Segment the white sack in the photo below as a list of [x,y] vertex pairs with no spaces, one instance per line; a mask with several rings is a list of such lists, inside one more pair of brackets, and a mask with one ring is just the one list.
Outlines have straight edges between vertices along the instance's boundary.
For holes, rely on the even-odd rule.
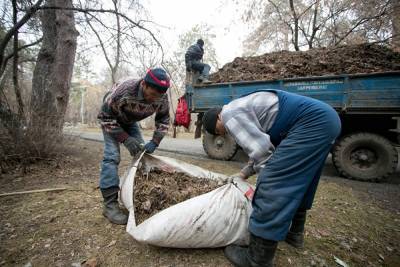
[[[220,247],[231,244],[248,245],[248,223],[251,212],[251,199],[254,187],[240,179],[224,185],[208,193],[192,198],[163,210],[136,226],[134,210],[133,195],[134,181],[139,159],[121,181],[121,200],[130,213],[126,231],[137,241],[163,247],[192,248]],[[193,177],[212,179],[222,183],[226,181],[227,176],[205,170],[199,167],[170,158],[158,156],[145,155],[141,161],[147,169],[160,169],[167,172],[181,172]]]

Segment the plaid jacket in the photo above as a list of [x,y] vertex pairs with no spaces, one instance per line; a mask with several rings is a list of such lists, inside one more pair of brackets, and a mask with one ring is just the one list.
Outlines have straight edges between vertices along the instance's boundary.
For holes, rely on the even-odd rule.
[[267,133],[274,123],[279,107],[278,97],[275,93],[269,92],[257,92],[237,99],[224,106],[221,113],[223,123],[227,131],[248,155],[250,159],[248,165],[240,171],[247,176],[249,176],[259,171],[265,164],[276,148],[271,144],[270,137]]
[[159,144],[168,131],[170,119],[169,114],[169,104],[167,95],[165,93],[158,101],[151,103],[146,103],[140,83],[143,80],[136,80],[130,79],[119,84],[115,84],[110,92],[105,95],[101,109],[98,118],[104,130],[109,133],[119,142],[124,142],[129,135],[124,129],[126,126],[144,119],[155,113],[155,129],[152,140],[157,144]]

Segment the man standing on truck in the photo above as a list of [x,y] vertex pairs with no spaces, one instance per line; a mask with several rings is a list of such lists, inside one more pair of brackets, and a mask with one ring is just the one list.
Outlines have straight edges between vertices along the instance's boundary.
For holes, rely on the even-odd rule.
[[284,240],[291,245],[297,248],[303,247],[306,212],[311,207],[324,164],[331,147],[340,133],[341,125],[339,117],[334,109],[321,101],[287,92],[278,90],[262,90],[241,97],[220,108],[212,108],[204,114],[203,125],[210,134],[221,135],[230,134],[248,155],[250,159],[249,163],[236,176],[245,179],[258,172],[257,185],[252,201],[253,209],[249,223],[250,239],[249,248],[233,245],[228,246],[224,251],[227,258],[236,266],[273,266],[273,261],[278,241]]
[[[127,224],[128,216],[119,208],[118,199],[119,185],[118,166],[120,162],[120,143],[123,143],[133,157],[144,150],[148,153],[152,153],[156,149],[167,132],[169,125],[169,104],[166,92],[170,85],[170,79],[164,70],[160,68],[148,69],[144,78],[137,80],[133,79],[127,80],[119,84],[114,85],[112,91],[107,93],[104,98],[102,107],[98,117],[100,120],[104,138],[104,157],[101,165],[100,182],[100,189],[104,199],[103,210],[103,215],[111,222],[117,224]],[[138,122],[156,113],[155,120],[155,130],[152,139],[144,145],[144,141],[139,128]]]
[[187,50],[185,54],[185,59],[186,71],[190,73],[193,73],[197,72],[201,75],[198,78],[199,81],[204,83],[209,82],[208,78],[210,69],[211,69],[210,65],[206,64],[202,62],[202,61],[204,53],[203,45],[204,47],[204,42],[202,39],[198,39],[196,43],[190,46]]

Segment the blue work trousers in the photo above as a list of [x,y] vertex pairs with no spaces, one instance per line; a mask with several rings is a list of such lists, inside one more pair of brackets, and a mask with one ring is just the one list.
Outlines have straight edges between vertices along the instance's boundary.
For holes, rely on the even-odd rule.
[[[104,142],[104,153],[103,160],[101,164],[101,169],[99,185],[100,189],[106,189],[112,187],[118,187],[119,183],[118,166],[120,162],[120,143],[113,138],[110,134],[103,130]],[[123,126],[124,130],[131,136],[137,139],[140,143],[144,142],[139,126],[137,122],[126,126]]]
[[211,69],[210,65],[207,64],[200,61],[193,61],[192,64],[192,69],[199,72],[202,78],[204,78],[208,79],[210,70]]
[[325,161],[334,142],[340,133],[341,127],[340,119],[335,110],[325,103],[298,95],[276,90],[279,100],[279,111],[272,128],[267,132],[276,148],[274,153],[260,172],[258,176],[256,189],[253,199],[253,211],[250,218],[249,229],[251,233],[265,239],[279,241],[284,240],[288,232],[294,214],[299,210],[307,210],[311,208],[317,187]]

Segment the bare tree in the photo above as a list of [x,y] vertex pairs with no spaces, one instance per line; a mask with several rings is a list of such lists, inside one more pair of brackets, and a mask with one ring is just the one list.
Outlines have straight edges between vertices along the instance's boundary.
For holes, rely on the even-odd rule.
[[111,82],[114,84],[116,81],[116,75],[121,59],[121,25],[120,20],[117,0],[112,0],[114,8],[116,20],[116,24],[117,26],[115,30],[115,35],[114,33],[110,39],[112,42],[115,36],[115,50],[113,62],[106,48],[106,44],[101,35],[96,28],[92,23],[92,20],[96,20],[104,26],[108,28],[105,24],[100,21],[94,16],[89,17],[88,13],[83,14],[85,15],[86,22],[95,35],[98,41],[102,51],[105,59],[110,70],[111,76]]
[[293,24],[294,24],[293,28],[291,27],[293,35],[293,39],[292,37],[294,47],[297,52],[299,49],[298,41],[299,25],[299,18],[296,12],[293,2],[293,0],[289,0],[290,8],[292,14]]
[[[43,142],[37,142],[37,151],[46,151],[47,145],[52,142],[56,141],[61,132],[65,113],[69,97],[69,92],[75,56],[76,46],[76,41],[78,34],[75,28],[74,14],[72,10],[68,10],[72,5],[72,1],[56,0],[46,0],[48,5],[63,7],[66,9],[48,9],[43,12],[41,16],[43,31],[43,40],[41,48],[39,52],[33,77],[31,104],[30,130],[32,135],[37,136],[37,140],[43,140]],[[50,133],[54,138],[49,137]]]
[[[117,25],[119,29],[135,28],[150,36],[162,51],[161,45],[152,32],[143,25],[143,21],[136,22],[121,12],[117,7],[117,1],[114,1],[114,9],[110,9],[73,6],[72,0],[37,0],[34,4],[30,1],[22,1],[12,0],[11,8],[6,10],[13,16],[3,14],[2,18],[13,17],[4,29],[0,43],[0,124],[10,131],[8,136],[22,146],[34,148],[36,155],[40,157],[47,154],[49,146],[57,141],[61,133],[66,109],[69,97],[69,92],[76,49],[77,32],[75,28],[74,14],[86,14],[92,18],[97,14],[108,14],[116,17]],[[21,62],[19,52],[41,42],[41,46],[33,74],[31,99],[23,101],[19,89],[19,81],[17,64]],[[21,43],[19,39],[19,30],[39,14],[41,14],[43,39],[39,39],[30,44]],[[14,92],[19,107],[14,109],[7,104],[7,98],[5,94],[5,75],[12,57],[14,65],[13,70]],[[22,123],[19,114],[29,113],[26,124]],[[30,143],[22,143],[21,136],[32,139]],[[121,62],[117,61],[113,66],[115,72]],[[117,32],[117,39],[123,43],[123,37]],[[117,55],[118,61],[121,57],[118,51]],[[24,109],[29,101],[28,110]],[[29,126],[26,131],[24,126]],[[19,134],[14,134],[14,129]],[[17,114],[13,110],[18,110]]]
[[305,26],[302,22],[299,28],[307,42],[310,49],[313,48],[316,36],[321,27],[321,24],[317,24],[319,12],[320,4],[320,0],[316,0],[314,4],[312,16],[308,19],[308,23],[306,20],[306,24]]
[[[15,20],[12,28],[11,28],[7,31],[6,32],[3,38],[0,43],[0,77],[3,75],[7,62],[17,51],[13,51],[11,56],[7,56],[5,55],[7,46],[11,39],[18,30],[23,26],[34,16],[41,6],[43,0],[39,0],[29,8],[25,13],[23,17],[19,20]],[[14,3],[13,1],[13,7],[16,6],[16,2]],[[14,12],[16,12],[17,11],[13,8]]]
[[[292,49],[297,50],[304,49],[305,45],[309,48],[324,46],[364,42],[384,42],[391,38],[391,25],[394,25],[395,17],[390,17],[390,10],[389,0],[382,1],[374,0],[360,1],[362,0],[330,0],[326,1],[314,0],[285,1],[267,0],[252,0],[248,6],[244,18],[248,23],[254,23],[259,25],[246,41],[245,46],[248,50],[248,54],[256,53],[262,46],[265,49],[278,49],[284,47],[280,44],[283,43],[288,32],[292,41]],[[394,3],[399,1],[390,0]]]

